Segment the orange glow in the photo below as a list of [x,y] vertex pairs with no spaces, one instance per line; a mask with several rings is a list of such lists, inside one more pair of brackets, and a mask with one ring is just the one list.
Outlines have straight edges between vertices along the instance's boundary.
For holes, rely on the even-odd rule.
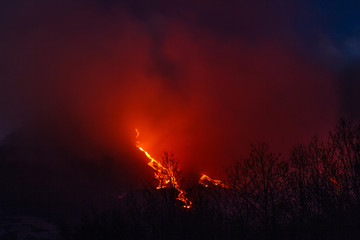
[[336,177],[331,177],[330,180],[333,184],[334,182],[334,188],[335,186],[336,193],[338,196],[341,195],[342,191],[342,187],[335,178]]
[[[146,151],[141,147],[139,141],[137,141],[137,148],[145,154],[146,156],[150,161],[148,164],[155,171],[154,174],[155,178],[159,181],[159,186],[158,184],[157,189],[165,188],[169,186],[174,187],[179,193],[177,199],[183,202],[184,204],[183,208],[190,208],[192,204],[192,202],[186,197],[187,193],[182,189],[181,188],[178,183],[174,173],[171,169],[164,167],[159,161],[155,159]],[[138,130],[136,128],[135,130],[137,134],[136,138],[138,138],[140,134]]]
[[224,188],[228,188],[228,186],[224,184],[221,180],[217,180],[213,179],[210,177],[204,174],[203,174],[200,179],[199,181],[199,185],[200,184],[206,187],[209,187],[209,184],[207,183],[212,183],[213,185],[220,186]]

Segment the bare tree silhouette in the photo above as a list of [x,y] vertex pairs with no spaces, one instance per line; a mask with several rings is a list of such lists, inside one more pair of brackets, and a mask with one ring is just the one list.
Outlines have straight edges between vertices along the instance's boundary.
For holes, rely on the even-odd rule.
[[[273,153],[267,143],[259,143],[251,146],[249,157],[235,162],[226,168],[226,188],[214,185],[207,187],[194,183],[189,190],[189,197],[193,202],[192,209],[184,209],[177,199],[177,191],[170,182],[169,187],[158,190],[151,183],[140,190],[129,193],[122,199],[118,210],[86,220],[68,239],[131,239],[240,239],[287,239],[291,238],[302,239],[357,239],[360,232],[360,124],[343,119],[329,135],[327,139],[314,138],[307,144],[300,144],[293,147],[287,159],[278,153]],[[173,153],[164,152],[161,164],[175,175],[177,182],[183,188],[184,179]]]

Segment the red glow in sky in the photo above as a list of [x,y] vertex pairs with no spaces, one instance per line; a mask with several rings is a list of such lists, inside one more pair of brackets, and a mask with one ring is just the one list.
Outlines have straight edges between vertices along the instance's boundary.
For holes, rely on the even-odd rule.
[[[57,7],[37,8],[35,4],[19,10],[18,18],[8,18],[14,28],[4,30],[8,36],[1,41],[8,46],[4,51],[9,69],[16,69],[6,75],[13,80],[7,84],[6,100],[13,103],[13,108],[5,110],[15,119],[45,119],[66,130],[70,124],[82,131],[90,142],[109,152],[115,152],[133,145],[133,128],[142,129],[142,146],[157,156],[164,150],[173,151],[184,169],[195,172],[206,171],[217,173],[220,166],[247,154],[251,142],[266,141],[278,151],[289,148],[293,143],[307,140],[315,134],[324,135],[334,123],[338,112],[337,94],[331,74],[325,69],[311,62],[305,55],[301,55],[302,43],[285,21],[291,14],[281,13],[272,18],[263,8],[243,15],[233,11],[227,12],[228,5],[218,10],[222,20],[219,27],[210,18],[203,24],[191,10],[168,16],[155,11],[141,17],[126,8],[115,8],[109,13],[92,6],[67,8]],[[265,23],[274,33],[260,34],[257,30]],[[70,142],[73,133],[59,130],[59,135],[63,135]],[[238,25],[232,26],[230,21],[239,14]],[[37,23],[30,28],[25,24],[29,21]],[[209,6],[206,11],[216,11]]]

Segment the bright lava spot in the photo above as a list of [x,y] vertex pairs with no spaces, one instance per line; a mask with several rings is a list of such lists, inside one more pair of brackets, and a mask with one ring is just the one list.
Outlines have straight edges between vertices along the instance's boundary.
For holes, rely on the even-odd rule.
[[228,186],[224,184],[221,180],[217,180],[213,179],[210,177],[204,174],[200,177],[199,184],[203,185],[205,187],[209,187],[209,183],[214,184],[212,185],[220,186],[224,188],[228,188]]
[[[136,145],[139,150],[143,152],[150,161],[148,164],[155,171],[154,174],[155,177],[159,182],[157,189],[165,188],[169,185],[174,188],[179,192],[177,198],[180,202],[181,200],[184,204],[183,207],[187,209],[191,207],[192,203],[186,196],[187,194],[179,185],[175,176],[174,172],[170,169],[163,166],[162,165],[159,161],[155,159],[146,151],[140,146],[140,142],[138,140]],[[138,130],[136,128],[135,130],[137,134],[136,138],[138,138],[140,134]]]

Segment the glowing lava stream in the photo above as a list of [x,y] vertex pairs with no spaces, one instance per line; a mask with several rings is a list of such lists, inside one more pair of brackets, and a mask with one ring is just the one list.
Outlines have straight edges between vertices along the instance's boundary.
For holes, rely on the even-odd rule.
[[228,188],[229,187],[225,185],[221,180],[217,180],[213,179],[210,177],[204,174],[203,174],[200,179],[198,183],[206,187],[210,186],[205,182],[209,182],[213,184],[213,185],[220,186],[224,188]]
[[[192,204],[192,202],[186,197],[187,193],[182,189],[181,188],[177,182],[177,180],[172,170],[165,167],[161,165],[161,163],[155,159],[146,151],[141,147],[139,141],[137,141],[136,147],[146,155],[146,157],[151,161],[147,164],[156,171],[154,173],[155,178],[159,181],[159,184],[157,188],[158,189],[167,187],[168,184],[171,184],[179,193],[177,199],[183,202],[184,204],[183,208],[190,208]],[[136,138],[138,138],[140,134],[138,130],[136,128],[135,130],[137,134]]]

